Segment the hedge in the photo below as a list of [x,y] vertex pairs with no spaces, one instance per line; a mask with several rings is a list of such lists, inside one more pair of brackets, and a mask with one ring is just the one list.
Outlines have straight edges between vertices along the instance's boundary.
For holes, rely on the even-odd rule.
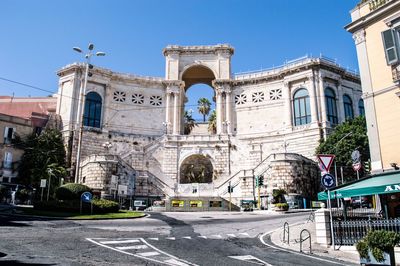
[[96,213],[109,213],[118,212],[119,210],[119,204],[116,202],[108,200],[102,199],[94,199],[92,200],[93,208],[93,212]]
[[83,192],[90,192],[91,190],[89,187],[81,184],[73,183],[69,183],[64,185],[57,188],[55,192],[56,194],[56,198],[60,200],[80,200],[80,198]]
[[[67,200],[63,201],[55,200],[53,201],[43,201],[35,202],[34,209],[47,211],[64,212],[72,212],[72,213],[80,211],[80,200]],[[104,213],[114,213],[119,211],[119,204],[113,201],[102,199],[92,199],[93,209],[93,213],[103,214]],[[83,207],[86,214],[90,208],[90,204],[85,203]]]

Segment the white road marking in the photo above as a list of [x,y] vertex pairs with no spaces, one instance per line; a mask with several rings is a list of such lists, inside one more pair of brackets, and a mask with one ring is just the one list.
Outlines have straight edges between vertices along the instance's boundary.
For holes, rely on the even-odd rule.
[[208,239],[207,238],[207,236],[198,236],[198,238]]
[[241,235],[249,236],[249,234],[247,233],[238,233]]
[[173,265],[182,266],[187,266],[188,264],[178,261],[174,259],[168,259],[170,260],[166,260],[163,262],[169,263]]
[[168,237],[165,239],[172,240],[176,240],[176,238],[174,237]]
[[[318,260],[331,263],[333,264],[342,265],[347,265],[345,264],[336,262],[321,258],[316,257],[302,253],[300,253],[286,249],[273,246],[269,244],[268,244],[264,241],[264,237],[269,234],[273,233],[276,230],[272,230],[272,231],[267,232],[259,236],[260,241],[265,245],[271,248],[283,251],[294,254]],[[296,224],[300,224],[301,223],[296,223]],[[296,225],[295,224],[291,224],[294,225]]]
[[151,252],[146,252],[140,253],[136,253],[136,255],[145,257],[149,257],[153,256],[160,255],[160,253],[155,251]]
[[222,236],[220,235],[213,235],[210,237],[222,238]]
[[100,241],[101,244],[117,244],[132,243],[137,243],[141,241],[137,239],[131,239],[129,240],[123,240],[107,241]]
[[181,238],[187,239],[191,239],[191,237],[190,236],[186,236]]
[[236,237],[236,235],[234,234],[227,234],[228,237]]
[[228,257],[239,260],[248,262],[249,263],[253,263],[259,265],[272,266],[274,266],[258,258],[251,255],[245,255],[243,256],[228,256]]
[[160,239],[158,238],[148,238],[149,240],[153,240],[158,241]]
[[122,250],[127,250],[136,249],[134,250],[141,249],[146,249],[149,247],[146,245],[136,245],[132,246],[128,246],[116,247],[117,249]]

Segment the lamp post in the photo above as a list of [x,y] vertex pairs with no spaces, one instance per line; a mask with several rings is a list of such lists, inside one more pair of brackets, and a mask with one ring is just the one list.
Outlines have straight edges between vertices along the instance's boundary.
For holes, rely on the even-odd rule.
[[[83,127],[84,110],[85,98],[87,84],[88,76],[93,76],[89,72],[89,68],[94,68],[90,64],[90,60],[93,55],[100,56],[105,56],[105,52],[98,52],[94,53],[93,48],[94,50],[94,44],[90,43],[88,46],[88,51],[85,55],[86,63],[85,67],[84,82],[84,86],[81,86],[80,91],[78,110],[77,121],[77,128],[79,125],[79,130],[78,143],[76,161],[75,178],[74,182],[77,183],[79,180],[79,172],[80,164],[81,150]],[[73,50],[79,53],[83,53],[82,49],[78,47],[73,47]]]

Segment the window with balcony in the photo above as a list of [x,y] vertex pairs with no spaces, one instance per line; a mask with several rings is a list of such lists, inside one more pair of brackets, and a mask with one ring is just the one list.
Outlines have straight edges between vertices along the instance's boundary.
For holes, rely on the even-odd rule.
[[4,143],[6,144],[10,144],[15,137],[15,128],[7,127],[5,127],[4,136]]
[[100,128],[101,120],[102,104],[102,100],[99,94],[95,92],[91,92],[86,95],[83,122],[84,126],[86,126]]
[[343,95],[343,102],[344,106],[345,118],[346,120],[355,118],[354,117],[353,106],[353,104],[351,98],[347,95]]
[[295,126],[307,124],[311,122],[310,100],[309,97],[308,91],[306,89],[302,88],[302,89],[297,90],[293,98],[293,102],[294,122]]
[[327,110],[327,120],[332,124],[338,124],[337,108],[336,101],[336,97],[334,91],[330,88],[329,87],[325,89],[326,106]]

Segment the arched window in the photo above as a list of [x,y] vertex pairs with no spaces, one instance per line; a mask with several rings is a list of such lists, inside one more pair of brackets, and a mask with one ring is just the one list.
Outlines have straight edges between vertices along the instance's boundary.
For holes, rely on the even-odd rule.
[[360,116],[365,116],[365,112],[364,103],[363,99],[360,99],[358,103],[359,113]]
[[334,124],[338,124],[337,110],[335,93],[334,92],[331,88],[326,88],[325,93],[326,102],[327,114],[327,118],[330,123]]
[[294,122],[295,126],[307,124],[311,122],[310,101],[308,92],[306,89],[302,88],[297,91],[294,95],[293,102],[294,118]]
[[83,121],[84,126],[88,126],[93,127],[100,128],[101,115],[102,107],[102,100],[99,94],[95,92],[91,92],[86,95],[86,96]]
[[353,119],[354,117],[353,106],[351,98],[347,95],[343,95],[343,101],[344,107],[345,117],[346,121],[348,119]]

